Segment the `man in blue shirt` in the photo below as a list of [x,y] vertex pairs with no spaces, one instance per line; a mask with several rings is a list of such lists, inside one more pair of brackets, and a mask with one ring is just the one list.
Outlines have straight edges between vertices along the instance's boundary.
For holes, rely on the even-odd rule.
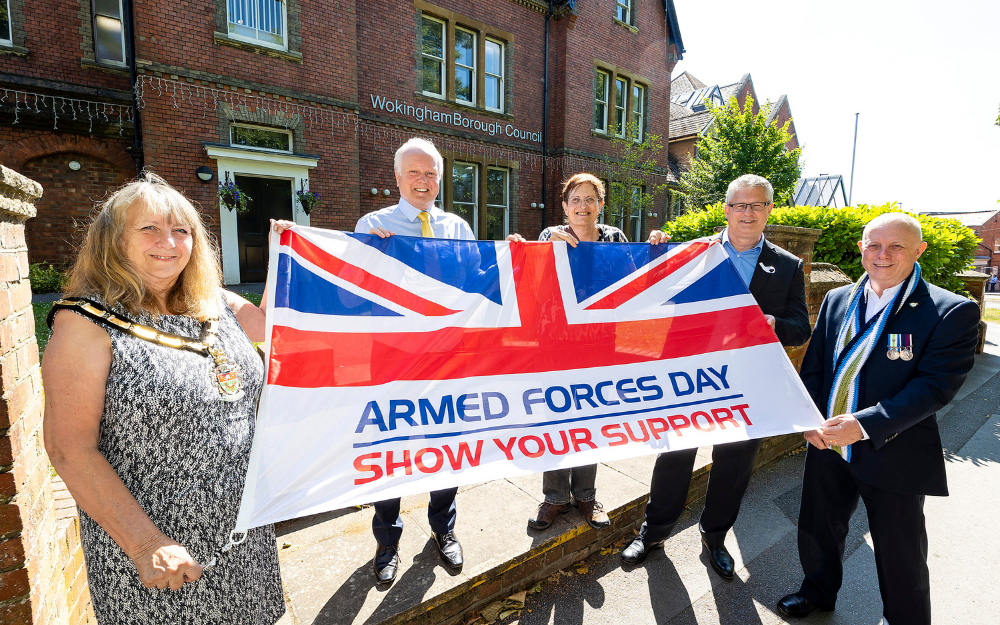
[[[766,320],[784,346],[802,345],[810,336],[809,316],[804,294],[803,260],[765,240],[763,233],[773,206],[773,188],[766,179],[748,173],[729,184],[724,210],[728,226],[723,232],[708,239],[720,241],[741,278],[757,302]],[[760,441],[756,439],[713,446],[711,475],[699,527],[711,567],[724,579],[732,580],[735,574],[735,563],[724,544],[725,537],[734,524],[751,475]],[[689,489],[697,448],[659,454],[651,480],[651,490],[645,513],[645,519],[639,534],[620,554],[625,563],[642,562],[651,550],[662,545],[682,513]],[[652,233],[649,242],[659,243],[662,233]]]
[[[444,169],[443,158],[432,143],[424,139],[414,138],[404,143],[396,152],[394,160],[395,177],[401,198],[398,204],[367,214],[358,221],[355,232],[375,235],[383,238],[394,235],[471,240],[477,239],[468,223],[460,217],[434,206]],[[373,533],[378,544],[374,560],[374,572],[379,583],[388,584],[394,581],[399,568],[398,542],[402,534],[403,524],[400,514],[400,498],[374,503],[375,513],[372,523]],[[443,561],[449,568],[458,569],[463,566],[463,551],[453,531],[457,515],[455,501],[458,488],[450,488],[430,493],[428,517],[433,539]]]

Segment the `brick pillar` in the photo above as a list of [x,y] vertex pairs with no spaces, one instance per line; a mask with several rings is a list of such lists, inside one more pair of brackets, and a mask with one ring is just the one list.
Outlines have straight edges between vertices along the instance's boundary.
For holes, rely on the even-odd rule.
[[39,184],[0,165],[0,624],[24,623],[66,625],[88,621],[89,596],[86,592],[78,534],[75,541],[66,540],[67,531],[59,531],[50,464],[44,448],[42,431],[43,397],[28,274],[28,259],[24,233],[24,222],[37,214],[33,203],[43,194]]

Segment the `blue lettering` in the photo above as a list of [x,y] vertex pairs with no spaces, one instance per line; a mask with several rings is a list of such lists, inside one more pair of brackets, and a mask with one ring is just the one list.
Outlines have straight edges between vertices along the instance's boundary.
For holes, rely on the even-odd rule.
[[707,374],[706,375],[702,369],[697,369],[696,380],[697,378],[697,392],[701,393],[704,387],[710,386],[717,391],[721,390],[717,384],[711,380]]
[[612,381],[602,381],[597,384],[595,388],[595,393],[598,399],[603,405],[610,406],[615,405],[619,405],[621,402],[617,400],[608,401],[602,394],[602,388],[615,385]]
[[[554,412],[564,412],[570,409],[572,403],[569,392],[564,387],[557,386],[546,388],[545,399],[548,408]],[[557,391],[563,395],[565,402],[564,406],[556,407],[552,400],[552,395]]]
[[530,395],[537,394],[542,395],[542,388],[527,389],[523,394],[522,399],[525,408],[526,414],[533,415],[531,405],[545,403],[544,398],[533,399],[528,396]]
[[573,384],[570,387],[577,411],[581,409],[581,400],[585,401],[595,408],[598,408],[597,403],[592,399],[593,395],[593,390],[589,385],[583,384]]
[[633,385],[629,388],[624,388],[634,382],[631,378],[630,378],[618,381],[616,385],[616,390],[621,400],[627,403],[641,402],[640,398],[630,398],[626,395],[637,393],[639,392]]
[[[485,420],[498,419],[506,416],[509,412],[509,407],[507,399],[503,394],[496,392],[484,392],[482,395],[483,408]],[[496,413],[492,412],[490,404],[490,400],[495,398],[499,400],[501,404],[500,408],[500,412]]]
[[[695,388],[691,378],[685,372],[671,372],[669,376],[675,395],[680,396],[688,395],[694,392]],[[678,379],[683,379],[687,386],[686,390],[681,390],[678,385]]]
[[382,414],[376,402],[372,401],[367,404],[355,433],[361,433],[366,425],[376,425],[380,431],[387,431]]
[[389,423],[389,429],[392,430],[396,429],[396,420],[401,419],[411,426],[416,427],[416,423],[411,417],[415,412],[415,408],[413,402],[406,400],[390,400]]
[[707,370],[720,379],[725,389],[729,389],[730,387],[726,379],[728,365],[723,365],[720,372],[716,371],[710,367]]
[[455,423],[455,417],[454,408],[451,395],[442,397],[438,412],[435,411],[433,406],[429,400],[422,398],[418,400],[422,425],[429,425],[428,416],[429,415],[434,424],[441,425],[444,421],[446,412],[448,416],[448,423]]
[[374,94],[370,94],[371,99],[373,108],[380,109],[384,109],[385,103],[385,97],[379,97]]
[[467,411],[472,411],[479,410],[480,407],[478,403],[465,403],[469,400],[474,400],[478,397],[478,393],[473,393],[469,394],[464,394],[459,396],[456,403],[459,418],[465,421],[478,421],[482,418],[478,415],[468,414]]
[[642,397],[642,401],[654,401],[660,399],[664,396],[663,392],[660,386],[656,384],[652,384],[644,385],[644,382],[650,382],[656,379],[655,376],[649,376],[640,378],[635,381],[640,391],[651,391],[654,393],[652,396],[648,395]]

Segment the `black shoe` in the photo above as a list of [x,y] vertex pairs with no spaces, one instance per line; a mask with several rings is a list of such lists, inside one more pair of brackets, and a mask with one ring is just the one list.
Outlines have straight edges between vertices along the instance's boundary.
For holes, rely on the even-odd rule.
[[642,536],[637,536],[620,554],[622,561],[629,564],[637,564],[643,562],[646,558],[651,550],[663,547],[664,541],[645,542]]
[[708,553],[708,558],[713,569],[726,581],[733,581],[735,574],[735,565],[734,560],[724,545],[713,547],[708,544],[703,537],[702,542]]
[[391,584],[396,577],[399,566],[398,543],[391,545],[384,545],[378,544],[374,560],[374,570],[377,581],[381,584]]
[[449,568],[457,569],[462,567],[464,562],[462,547],[452,531],[442,534],[432,532],[432,537],[437,547],[442,560]]
[[797,593],[787,595],[777,602],[778,611],[787,616],[799,618],[803,618],[816,609],[826,612],[832,611],[834,608],[826,608],[819,606],[808,599]]

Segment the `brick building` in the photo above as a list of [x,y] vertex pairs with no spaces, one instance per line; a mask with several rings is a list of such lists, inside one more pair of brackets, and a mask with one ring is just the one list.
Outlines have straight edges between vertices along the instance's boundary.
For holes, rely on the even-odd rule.
[[[445,209],[461,213],[483,239],[498,239],[515,230],[529,237],[563,218],[556,189],[563,178],[578,171],[613,171],[603,160],[619,127],[631,120],[645,133],[669,136],[672,67],[684,51],[672,0],[568,1],[550,5],[539,0],[378,0],[368,3],[303,0],[197,0],[179,3],[160,0],[0,0],[9,3],[8,19],[0,22],[0,162],[40,182],[46,192],[37,204],[38,216],[26,225],[31,262],[69,263],[94,202],[144,167],[163,176],[199,204],[220,245],[226,283],[263,280],[268,217],[293,218],[297,223],[350,230],[361,214],[399,201],[391,166],[395,146],[416,134],[433,139],[447,158],[440,202]],[[607,207],[605,219],[623,227],[632,239],[642,238],[663,219],[622,207]],[[217,206],[218,182],[234,181],[253,199],[249,213],[239,214]],[[295,192],[306,189],[321,194],[320,208],[306,215]],[[649,183],[673,180],[665,152]]]
[[1000,210],[993,209],[970,212],[936,211],[926,211],[921,214],[950,219],[955,219],[974,231],[979,238],[973,261],[976,270],[991,275],[1000,275]]
[[[712,114],[705,108],[709,102],[721,107],[735,97],[741,108],[745,106],[748,97],[752,95],[754,115],[760,112],[760,100],[756,93],[750,74],[743,75],[739,81],[726,85],[708,85],[686,72],[682,72],[671,81],[670,126],[668,148],[670,156],[677,160],[682,169],[688,169],[690,161],[695,157],[697,140],[711,128]],[[787,95],[781,95],[769,108],[767,122],[781,126],[793,119]],[[787,150],[794,150],[799,144],[793,120],[787,129],[792,136],[786,144]]]

